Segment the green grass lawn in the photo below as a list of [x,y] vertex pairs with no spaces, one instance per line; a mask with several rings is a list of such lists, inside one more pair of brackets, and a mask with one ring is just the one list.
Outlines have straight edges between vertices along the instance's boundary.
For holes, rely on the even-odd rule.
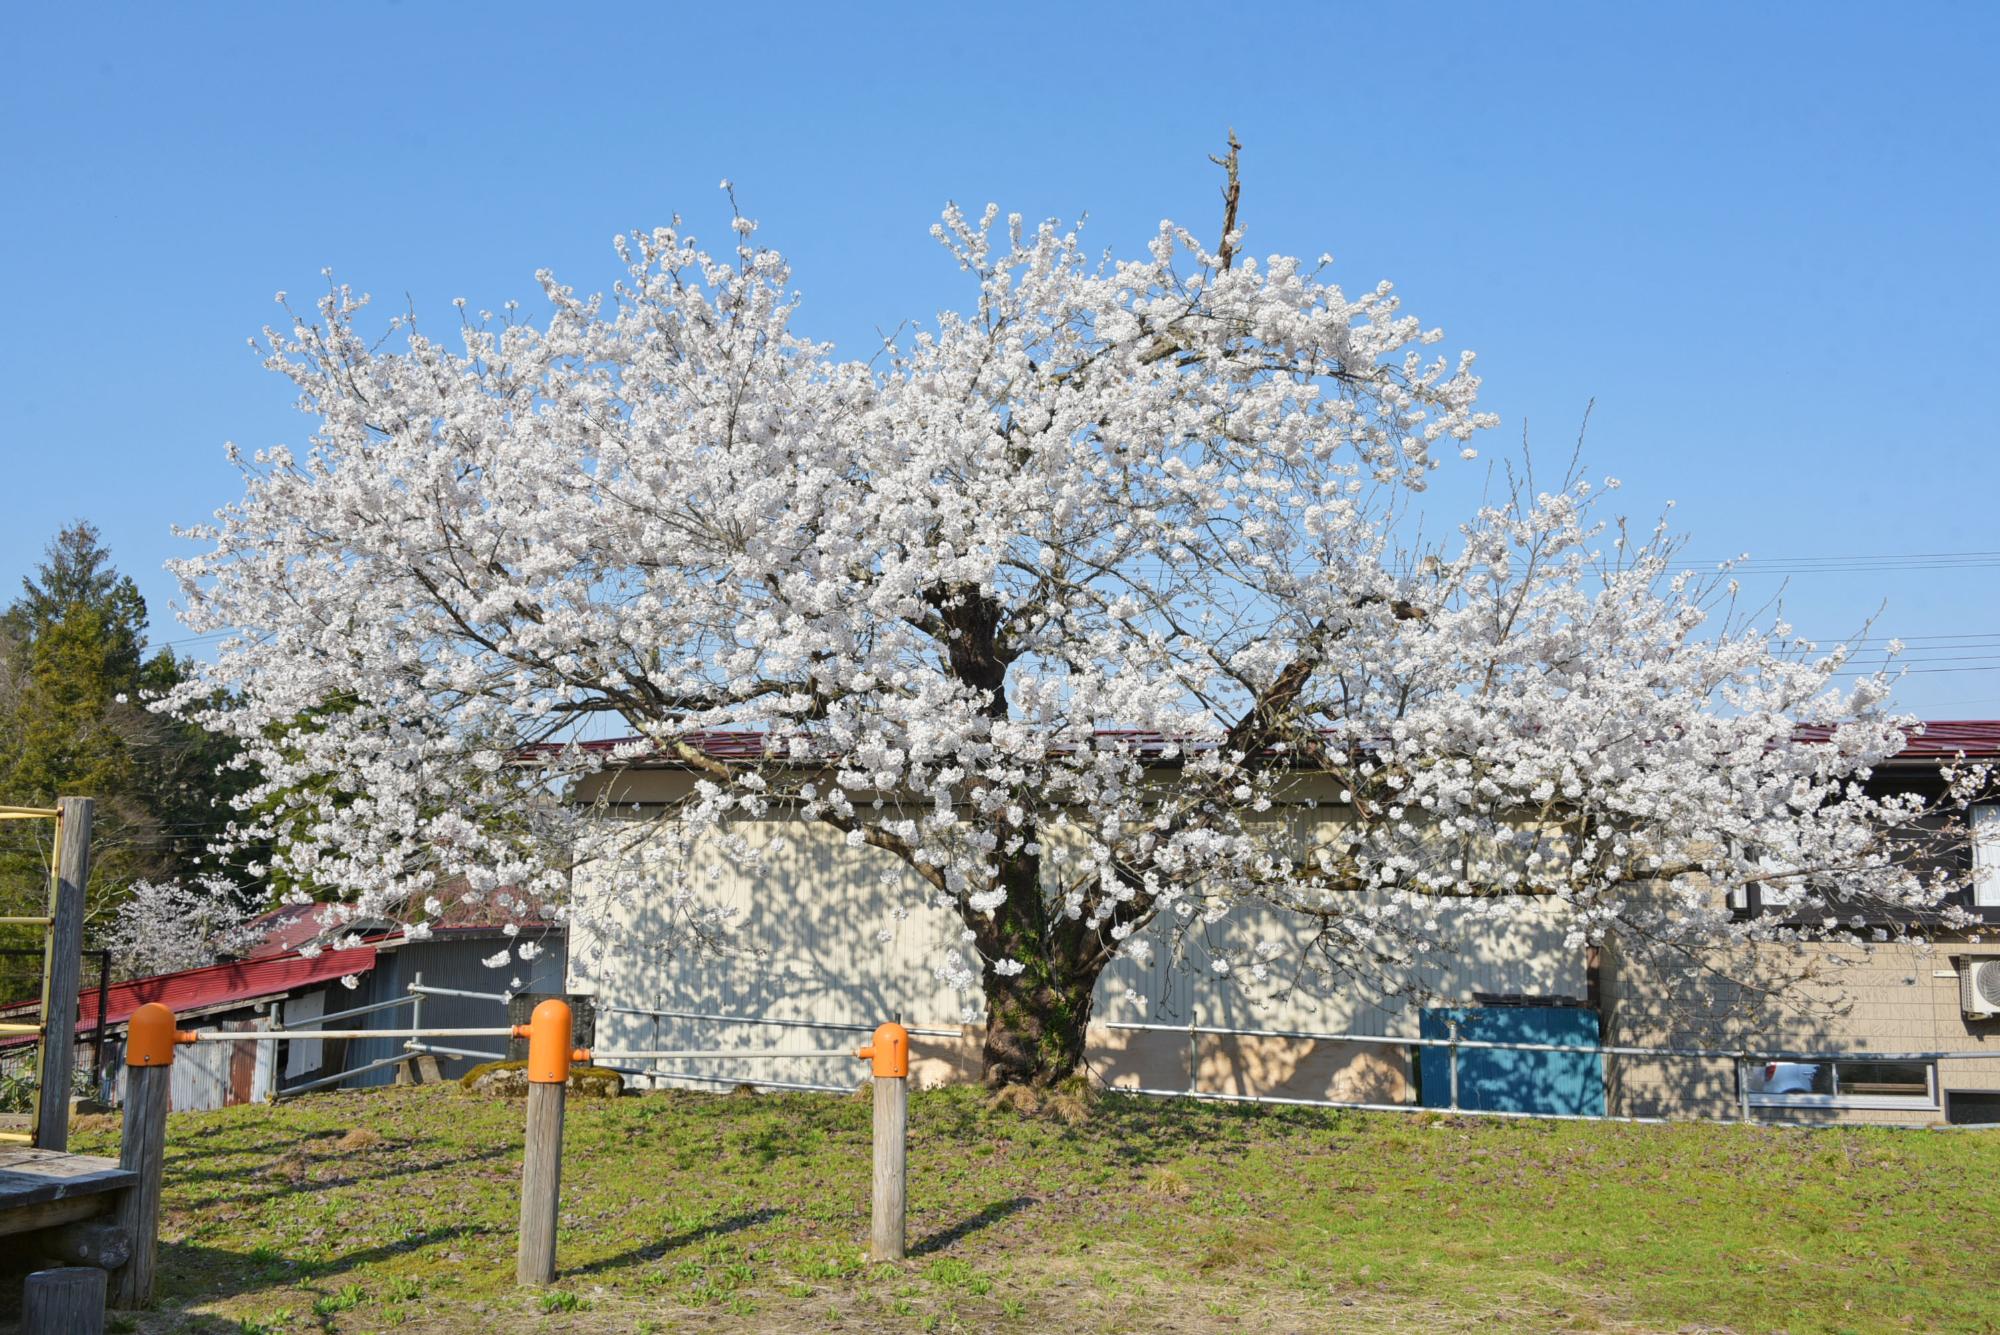
[[[175,1116],[170,1124],[160,1310],[124,1327],[146,1331],[423,1332],[767,1330],[1092,1332],[1573,1330],[1750,1331],[2000,1330],[2000,1134],[1513,1122],[1102,1099],[1080,1125],[989,1107],[975,1089],[918,1093],[911,1102],[910,1260],[866,1267],[870,1110],[856,1098],[666,1094],[569,1104],[558,1286],[523,1292],[512,1285],[522,1104],[465,1096],[448,1086],[311,1096],[290,1104]],[[76,1148],[113,1152],[116,1124],[97,1118]]]

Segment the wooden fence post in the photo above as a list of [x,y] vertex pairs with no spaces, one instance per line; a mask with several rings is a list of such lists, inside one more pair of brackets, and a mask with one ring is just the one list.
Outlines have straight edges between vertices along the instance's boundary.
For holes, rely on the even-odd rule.
[[28,1275],[24,1284],[21,1335],[103,1335],[105,1328],[106,1272],[93,1267],[67,1267],[33,1272]]
[[78,1013],[85,897],[94,804],[92,799],[65,797],[58,800],[56,877],[45,960],[47,972],[42,1011],[42,1034],[35,1143],[39,1148],[66,1151]]
[[139,1307],[150,1301],[155,1276],[166,1124],[170,1104],[171,1068],[177,1035],[173,1013],[160,1003],[149,1003],[139,1008],[129,1020],[126,1051],[127,1075],[119,1165],[137,1174],[137,1181],[122,1194],[114,1217],[130,1241],[130,1257],[116,1274],[113,1301],[121,1308]]
[[572,1011],[564,1001],[549,998],[536,1007],[529,1024],[516,1027],[515,1036],[528,1039],[526,1129],[517,1261],[517,1284],[546,1285],[556,1276],[556,1236],[559,1214],[561,1158],[566,1095],[572,1052]]
[[878,1261],[904,1260],[907,1187],[907,1091],[909,1067],[909,1037],[906,1027],[892,1021],[876,1028],[870,1044],[859,1049],[856,1056],[870,1060],[873,1085],[873,1160],[871,1230],[871,1259]]

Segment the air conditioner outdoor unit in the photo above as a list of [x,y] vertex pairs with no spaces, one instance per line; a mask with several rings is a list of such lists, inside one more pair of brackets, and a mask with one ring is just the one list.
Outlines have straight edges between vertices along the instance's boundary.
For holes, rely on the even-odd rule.
[[1959,974],[1962,1010],[1967,1017],[1976,1019],[2000,1017],[2000,958],[1984,959],[1967,958],[1960,961]]

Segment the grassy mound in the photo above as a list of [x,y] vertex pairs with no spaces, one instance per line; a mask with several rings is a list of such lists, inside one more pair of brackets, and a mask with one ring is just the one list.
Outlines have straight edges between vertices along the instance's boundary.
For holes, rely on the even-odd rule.
[[[1482,1335],[1521,1331],[1813,1333],[2000,1331],[2000,1249],[1976,1244],[2000,1217],[2000,1132],[1561,1123],[1191,1104],[1097,1092],[1083,1111],[1042,1090],[1031,1109],[971,1087],[916,1091],[909,1100],[909,1261],[868,1266],[872,1110],[864,1100],[780,1091],[746,1099],[689,1091],[571,1100],[566,1114],[558,1284],[547,1291],[513,1287],[523,1126],[519,1103],[409,1086],[321,1093],[282,1103],[171,1115],[157,1312],[135,1315],[134,1335],[347,1335],[403,1329],[428,1335],[839,1332],[1029,1335],[1044,1331],[1225,1335],[1254,1331]],[[78,1120],[74,1149],[116,1153],[116,1121]]]

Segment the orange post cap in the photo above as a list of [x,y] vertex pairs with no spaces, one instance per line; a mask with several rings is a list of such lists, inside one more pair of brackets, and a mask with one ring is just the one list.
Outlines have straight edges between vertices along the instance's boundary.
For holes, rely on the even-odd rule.
[[909,1073],[909,1037],[907,1029],[899,1023],[889,1022],[881,1025],[874,1031],[871,1042],[857,1050],[856,1057],[871,1061],[871,1074],[876,1078],[906,1078]]
[[129,1019],[126,1049],[127,1065],[137,1067],[163,1066],[172,1064],[175,1045],[180,1036],[175,1026],[175,1016],[167,1006],[153,1001],[139,1007]]
[[530,1084],[566,1084],[574,1050],[572,1044],[572,1013],[567,1003],[551,998],[537,1005],[526,1028],[529,1047],[527,1078]]

